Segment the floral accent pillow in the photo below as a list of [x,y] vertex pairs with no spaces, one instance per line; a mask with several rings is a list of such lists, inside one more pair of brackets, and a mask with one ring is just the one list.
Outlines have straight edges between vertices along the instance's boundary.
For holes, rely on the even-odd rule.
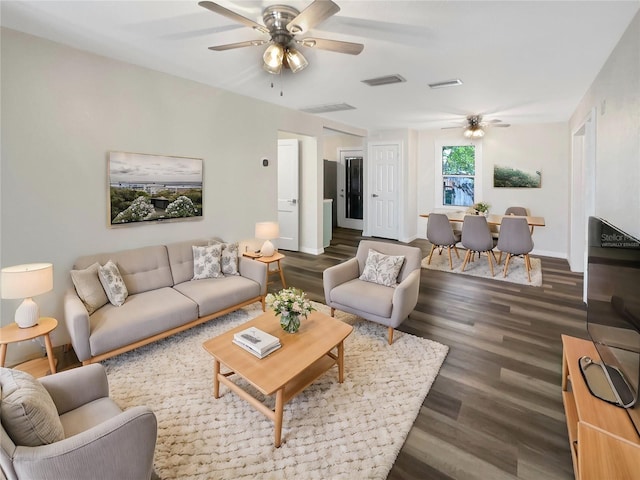
[[98,276],[109,301],[111,303],[115,306],[121,306],[125,301],[128,296],[128,291],[117,266],[113,261],[109,260],[104,266],[99,267],[98,272]]
[[220,260],[221,260],[222,244],[214,244],[216,245],[202,246],[192,246],[194,263],[194,273],[193,280],[223,277]]
[[226,243],[222,244],[221,263],[222,273],[225,275],[239,275],[238,268],[238,258],[239,246],[237,242],[235,243]]
[[397,278],[405,258],[404,256],[397,256],[385,255],[370,248],[363,272],[359,278],[361,280],[391,287],[397,285]]

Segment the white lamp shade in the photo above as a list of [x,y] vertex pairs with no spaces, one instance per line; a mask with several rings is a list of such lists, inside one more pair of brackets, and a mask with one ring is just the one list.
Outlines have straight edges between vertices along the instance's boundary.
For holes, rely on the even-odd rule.
[[45,293],[53,289],[53,265],[50,263],[36,263],[32,264],[26,264],[3,268],[1,271],[1,292],[0,297],[8,299],[27,298]]
[[255,228],[255,237],[259,239],[270,240],[275,239],[279,237],[279,224],[276,222],[257,222]]

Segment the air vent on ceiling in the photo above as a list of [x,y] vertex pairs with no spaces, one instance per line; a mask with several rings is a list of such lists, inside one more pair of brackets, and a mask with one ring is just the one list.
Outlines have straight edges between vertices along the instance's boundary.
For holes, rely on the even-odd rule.
[[361,81],[370,86],[378,86],[399,83],[406,82],[406,80],[401,76],[397,74],[392,74],[394,75],[390,75],[369,79]]
[[442,88],[462,85],[463,82],[459,79],[451,79],[453,80],[449,80],[433,83],[428,84],[429,87],[433,89],[438,88]]
[[330,104],[322,105],[307,107],[300,109],[303,112],[315,114],[332,112],[349,110],[353,110],[356,108],[346,103],[339,103],[337,104]]

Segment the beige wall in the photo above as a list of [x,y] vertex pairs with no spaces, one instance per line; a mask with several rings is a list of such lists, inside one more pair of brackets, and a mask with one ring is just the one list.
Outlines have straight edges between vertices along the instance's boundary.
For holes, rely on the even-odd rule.
[[596,148],[595,214],[609,221],[628,233],[640,238],[640,12],[635,17],[578,106],[570,121],[571,133],[576,130],[591,111],[595,108]]
[[[1,86],[2,90],[0,260],[2,266],[45,261],[54,263],[54,291],[37,297],[43,315],[56,317],[61,323],[52,336],[55,345],[65,343],[68,339],[63,320],[62,298],[65,291],[72,286],[69,275],[74,259],[83,254],[108,251],[216,235],[228,240],[252,239],[256,220],[276,217],[276,161],[278,130],[321,138],[325,127],[365,135],[364,131],[226,92],[198,83],[91,54],[7,29],[1,29]],[[196,221],[108,228],[107,223],[107,153],[111,150],[195,157],[204,159],[204,219]],[[32,342],[9,347],[7,364],[39,351]],[[20,301],[2,300],[1,325],[9,324]],[[312,248],[322,248],[321,228],[316,227],[311,236]],[[320,192],[316,208],[318,222],[322,221],[322,200]],[[265,157],[271,160],[269,167],[263,167],[261,160]]]

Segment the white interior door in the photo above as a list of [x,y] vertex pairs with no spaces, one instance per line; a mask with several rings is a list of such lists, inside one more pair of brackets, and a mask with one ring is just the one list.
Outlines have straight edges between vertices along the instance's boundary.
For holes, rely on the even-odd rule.
[[363,153],[362,149],[339,149],[339,162],[337,170],[337,223],[339,227],[361,230],[363,230],[364,188],[364,168]]
[[370,223],[369,232],[371,236],[393,239],[399,239],[399,202],[400,144],[371,144],[369,158],[372,173],[370,177],[369,200]]
[[298,251],[299,247],[299,149],[298,140],[292,139],[282,139],[278,141],[278,219],[280,232],[280,236],[277,242],[277,247],[281,249],[293,251]]

